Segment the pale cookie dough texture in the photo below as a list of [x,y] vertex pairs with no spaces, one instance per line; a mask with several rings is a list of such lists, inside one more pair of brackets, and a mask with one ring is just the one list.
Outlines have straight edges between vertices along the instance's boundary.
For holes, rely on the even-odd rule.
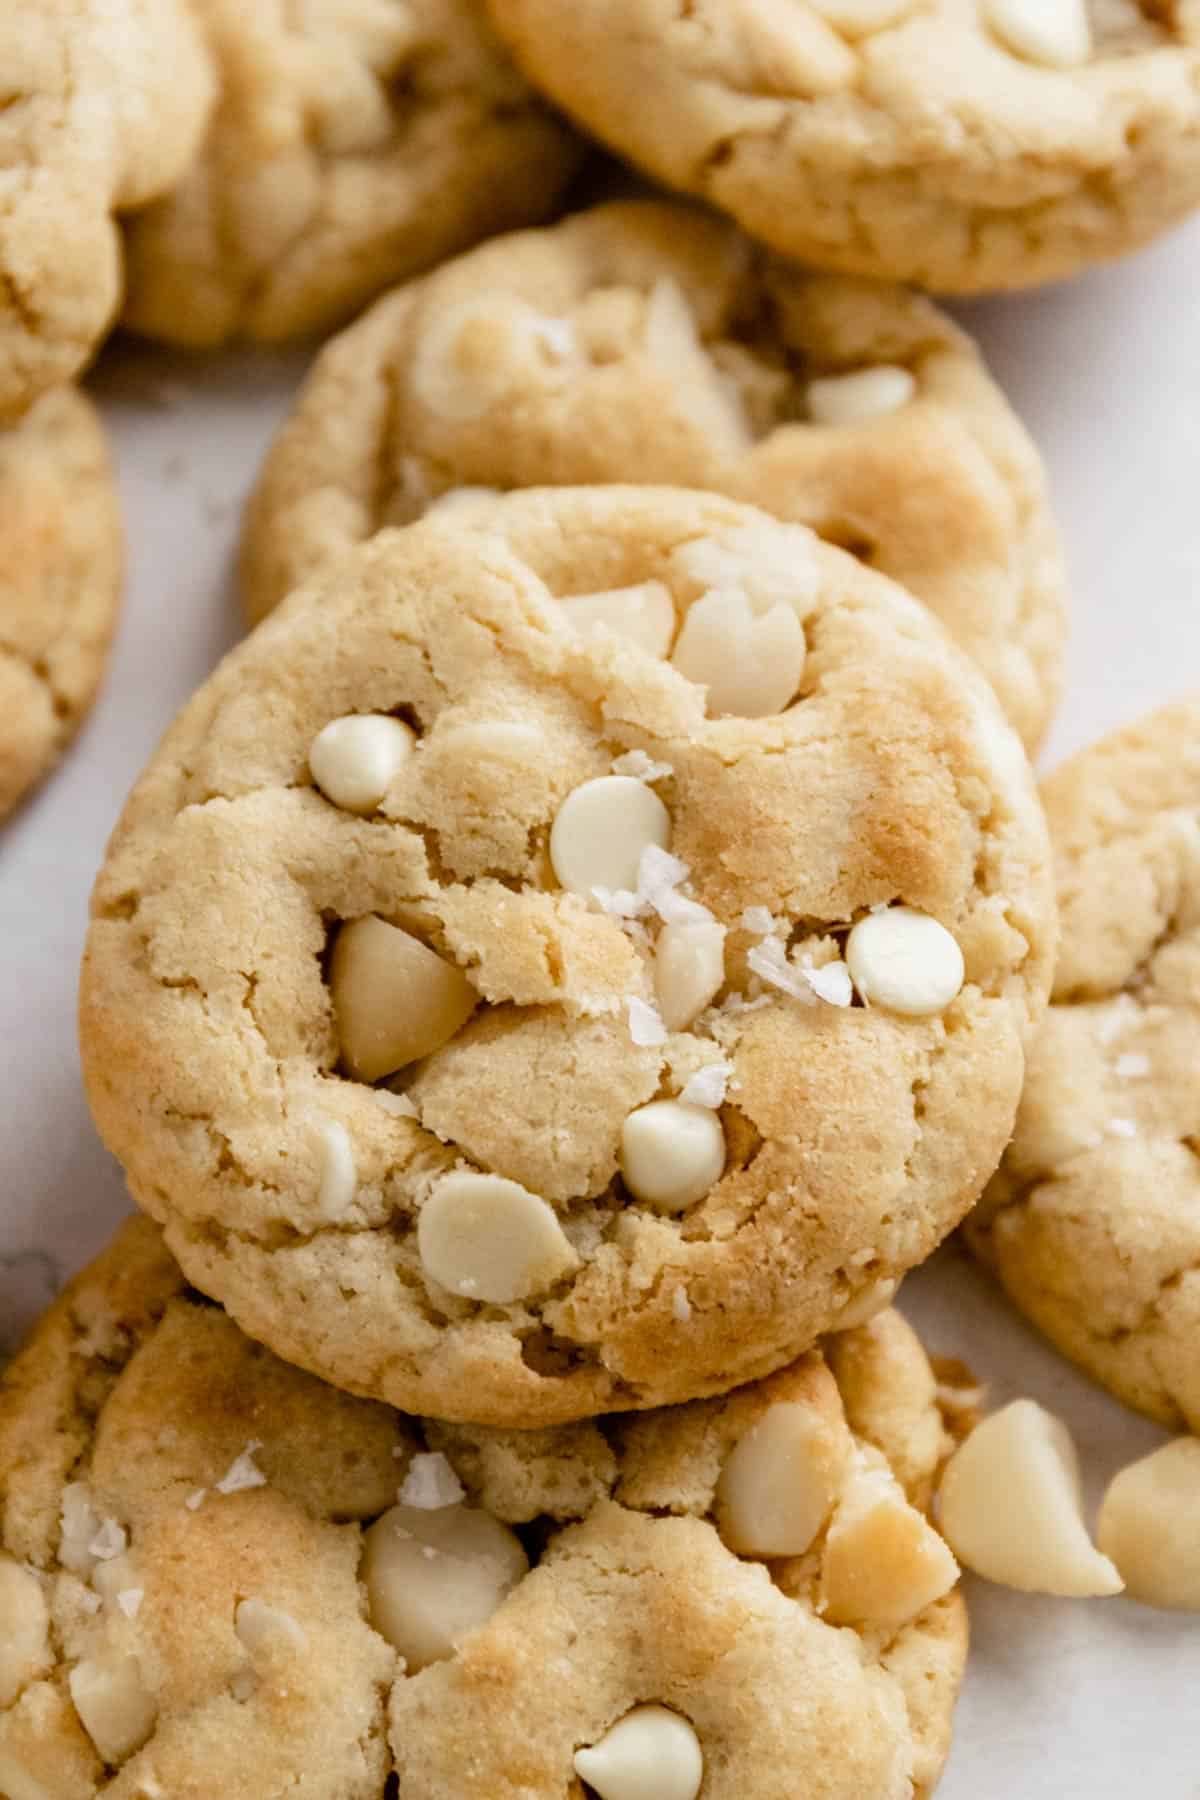
[[115,217],[154,200],[179,178],[199,145],[213,99],[209,57],[183,0],[12,0],[0,9],[0,418],[11,420],[46,390],[71,379],[90,358],[118,309],[122,285],[120,237]]
[[[18,1800],[250,1800],[386,1800],[568,1800],[583,1793],[574,1764],[640,1706],[658,1704],[714,1800],[904,1800],[929,1794],[945,1758],[966,1649],[966,1617],[952,1557],[923,1516],[938,1466],[950,1447],[921,1345],[894,1312],[729,1399],[639,1418],[524,1433],[441,1427],[344,1394],[273,1358],[187,1287],[150,1222],[137,1219],[58,1302],[0,1384],[0,1790]],[[755,1452],[767,1419],[784,1419],[808,1434],[804,1467],[833,1471],[828,1497],[805,1552],[764,1562],[723,1542],[719,1493],[725,1468]],[[793,1468],[758,1462],[785,1496]],[[696,1792],[664,1783],[627,1792]]]
[[[530,1425],[702,1396],[774,1369],[889,1288],[961,1219],[998,1163],[1020,1097],[1024,1038],[1045,1004],[1053,935],[1049,853],[1026,759],[983,682],[904,592],[804,531],[716,496],[617,488],[537,490],[484,504],[481,520],[382,533],[258,628],[184,709],[128,802],[97,885],[83,981],[82,1026],[89,1096],[102,1133],[192,1280],[274,1350],[340,1385],[438,1416]],[[915,979],[959,958],[954,990],[932,1005],[914,978],[896,1007],[856,1005],[842,950],[853,921],[899,900],[941,921],[943,958],[922,953]],[[775,684],[765,716],[707,717],[707,692],[679,661],[745,677],[746,704]],[[654,626],[653,650],[611,628],[573,624],[583,598]]]
[[101,424],[88,399],[68,386],[43,396],[18,424],[0,432],[0,819],[7,815],[59,758],[90,706],[105,669],[121,594],[124,546],[115,476]]
[[671,186],[706,198],[774,248],[826,268],[915,282],[945,292],[1016,288],[1059,277],[1135,248],[1200,204],[1200,3],[1192,0],[693,0],[489,0],[492,16],[529,76],[599,138]]
[[302,8],[284,0],[192,0],[220,73],[220,98],[207,143],[178,188],[135,220],[128,235],[129,293],[123,321],[136,330],[183,345],[212,346],[237,335],[271,342],[332,328],[391,283],[404,279],[490,234],[547,215],[577,164],[579,139],[530,92],[494,36],[479,0],[308,0]]
[[998,1275],[1009,1295],[1058,1347],[1119,1397],[1172,1429],[1200,1429],[1200,698],[1173,704],[1082,752],[1050,776],[1042,789],[1056,860],[1063,933],[1051,1007],[1033,1047],[1013,1141],[969,1228],[970,1244]]
[[1064,570],[1039,456],[965,335],[928,301],[902,288],[803,271],[759,250],[732,228],[683,206],[636,201],[611,205],[486,245],[386,299],[324,350],[267,460],[248,514],[242,570],[246,610],[257,619],[318,566],[383,525],[407,523],[456,485],[498,488],[608,481],[669,482],[718,490],[809,526],[910,588],[981,666],[1031,754],[1043,737],[1059,693],[1066,623]]

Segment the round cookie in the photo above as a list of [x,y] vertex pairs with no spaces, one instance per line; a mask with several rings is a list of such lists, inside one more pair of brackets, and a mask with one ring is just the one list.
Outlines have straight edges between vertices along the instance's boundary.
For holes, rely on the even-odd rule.
[[[688,1792],[662,1778],[690,1756],[713,1800],[760,1800],[812,1793],[824,1800],[904,1800],[929,1793],[944,1761],[966,1649],[966,1617],[952,1556],[923,1515],[936,1472],[949,1447],[929,1363],[900,1316],[889,1312],[754,1388],[675,1411],[527,1433],[437,1426],[346,1395],[273,1358],[187,1287],[150,1221],[135,1219],[60,1299],[0,1383],[0,1789],[24,1800],[194,1800],[292,1794],[317,1800],[382,1800],[396,1790],[417,1800],[568,1800],[614,1751],[612,1732],[634,1713],[642,1747],[669,1753],[655,1793]],[[727,1544],[734,1520],[753,1536],[768,1523],[804,1550],[771,1559]],[[817,1510],[802,1518],[794,1494],[807,1479]],[[905,1457],[907,1492],[888,1460]]]
[[121,595],[124,547],[116,482],[101,424],[89,400],[68,386],[43,395],[19,423],[0,433],[0,620],[0,819],[7,815],[59,757],[89,709],[105,669]]
[[672,187],[712,201],[773,248],[824,267],[960,292],[1022,287],[1063,276],[1135,248],[1200,204],[1200,9],[1195,0],[740,0],[697,0],[683,9],[673,0],[487,0],[494,20],[529,76],[592,132]]
[[332,328],[381,290],[488,235],[547,215],[579,160],[578,141],[525,86],[494,36],[479,0],[311,0],[301,9],[280,0],[193,0],[220,74],[221,97],[204,151],[176,189],[132,223],[127,244],[129,288],[123,322],[137,331],[189,346],[213,346],[236,335],[273,342]]
[[1048,850],[1026,759],[983,682],[906,593],[806,532],[714,495],[615,488],[536,490],[484,503],[477,517],[381,533],[264,623],[185,707],[129,800],[95,892],[81,996],[85,1076],[99,1129],[192,1280],[278,1353],[343,1386],[438,1416],[530,1425],[700,1396],[777,1368],[923,1258],[974,1202],[1007,1142],[1022,1082],[1024,1035],[1045,1004],[1054,931]]
[[267,460],[248,514],[241,570],[246,607],[255,620],[330,557],[384,525],[410,523],[435,498],[459,485],[498,488],[632,479],[715,489],[811,527],[899,581],[931,608],[984,671],[1031,754],[1042,739],[1059,694],[1066,623],[1064,569],[1038,454],[984,367],[972,342],[927,300],[901,288],[802,271],[760,251],[722,222],[678,205],[627,201],[490,243],[387,298],[324,350]]
[[39,0],[36,5],[9,5],[0,10],[0,68],[4,72],[0,116],[0,162],[6,181],[0,219],[0,420],[15,418],[43,392],[71,379],[91,357],[118,307],[122,282],[120,241],[114,216],[146,204],[178,180],[200,142],[214,94],[210,64],[185,0]]
[[1168,706],[1075,756],[1046,780],[1042,789],[1056,860],[1062,933],[1051,1007],[1033,1045],[1013,1142],[967,1229],[971,1244],[1024,1313],[1066,1354],[1119,1397],[1174,1430],[1200,1431],[1200,903],[1200,699]]

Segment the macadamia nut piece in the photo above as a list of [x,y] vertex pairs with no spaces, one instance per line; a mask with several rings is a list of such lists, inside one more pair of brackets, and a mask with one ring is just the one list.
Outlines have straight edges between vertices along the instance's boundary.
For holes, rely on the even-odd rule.
[[480,998],[461,970],[402,929],[370,914],[341,927],[331,957],[329,978],[343,1060],[356,1079],[372,1082],[436,1051],[459,1031]]
[[1131,1597],[1156,1607],[1200,1612],[1200,1438],[1181,1437],[1119,1472],[1110,1484],[1100,1510],[1097,1529],[1097,1544],[1116,1566]]
[[421,1211],[418,1223],[418,1244],[423,1265],[434,1281],[462,1297],[494,1304],[508,1304],[548,1289],[555,1281],[578,1266],[578,1258],[549,1204],[512,1180],[462,1169],[440,1179]]
[[467,1633],[486,1622],[528,1570],[528,1560],[517,1535],[486,1512],[459,1504],[433,1510],[399,1505],[387,1512],[366,1534],[363,1573],[373,1626],[405,1657],[409,1674],[449,1655]]
[[744,1555],[770,1557],[803,1555],[832,1511],[845,1475],[849,1446],[847,1434],[838,1434],[816,1410],[800,1403],[780,1402],[771,1406],[742,1437],[725,1461],[716,1490],[716,1518],[721,1535],[732,1550]]

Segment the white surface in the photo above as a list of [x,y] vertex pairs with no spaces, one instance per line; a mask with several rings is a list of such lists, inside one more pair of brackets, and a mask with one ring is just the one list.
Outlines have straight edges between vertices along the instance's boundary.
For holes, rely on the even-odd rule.
[[[94,382],[116,437],[131,534],[131,585],[112,678],[95,716],[63,768],[0,835],[0,909],[5,957],[0,1003],[0,1348],[39,1310],[55,1280],[100,1246],[125,1207],[121,1179],[95,1139],[79,1089],[73,999],[90,881],[124,794],[172,714],[240,629],[229,576],[239,503],[305,359],[297,357],[178,363],[124,346],[108,358]],[[1051,743],[1051,760],[1200,682],[1200,222],[1137,260],[1060,289],[963,309],[1048,457],[1076,582],[1069,692]],[[969,1583],[975,1645],[942,1800],[1200,1800],[1200,1619],[1168,1618],[1125,1602],[1038,1602]],[[1008,1312],[983,1278],[949,1249],[905,1286],[903,1301],[935,1349],[967,1357],[1000,1401],[1026,1391],[1066,1416],[1076,1431],[1095,1494],[1106,1475],[1162,1437],[1076,1375]]]

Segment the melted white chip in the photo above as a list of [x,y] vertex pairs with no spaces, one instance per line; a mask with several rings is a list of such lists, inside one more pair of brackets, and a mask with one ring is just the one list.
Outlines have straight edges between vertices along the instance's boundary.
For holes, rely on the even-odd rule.
[[1110,1595],[1121,1591],[1122,1581],[1112,1562],[1092,1545],[1082,1514],[1078,1459],[1067,1426],[1030,1399],[1016,1401],[982,1421],[949,1460],[941,1483],[940,1514],[943,1533],[963,1563],[988,1579],[1025,1591],[1072,1597]]
[[574,1760],[575,1771],[604,1800],[695,1800],[703,1780],[704,1762],[698,1737],[689,1722],[663,1706],[648,1704],[635,1707],[611,1728],[595,1745],[577,1751]]
[[659,933],[655,949],[654,975],[659,1011],[669,1032],[687,1028],[714,998],[724,981],[725,929],[715,919],[667,923]]
[[944,1010],[962,989],[965,971],[961,949],[952,934],[934,918],[908,906],[897,906],[867,915],[854,926],[847,940],[845,958],[853,983],[866,1002],[909,1016],[928,1016]]
[[283,1653],[302,1654],[308,1647],[307,1634],[292,1615],[255,1597],[249,1597],[239,1603],[235,1612],[235,1631],[240,1641],[253,1658]]
[[806,642],[803,627],[792,605],[776,601],[766,610],[757,612],[746,592],[737,587],[708,591],[689,608],[671,656],[671,663],[689,680],[707,689],[708,716],[763,717],[783,711],[797,695],[805,664]]
[[353,714],[331,721],[313,738],[308,755],[309,768],[316,786],[333,804],[349,812],[365,814],[376,810],[413,752],[414,734],[403,722],[382,714]]
[[815,379],[809,384],[807,395],[809,415],[816,424],[839,427],[868,422],[898,411],[911,402],[916,392],[916,381],[908,370],[897,366],[882,365],[838,376]]
[[317,1128],[318,1160],[319,1170],[317,1204],[323,1219],[335,1220],[344,1218],[353,1204],[357,1187],[356,1167],[352,1143],[346,1128],[340,1121],[325,1118]]
[[813,1408],[799,1403],[780,1402],[770,1406],[738,1442],[724,1463],[716,1491],[716,1517],[722,1537],[735,1552],[764,1557],[801,1555],[808,1549],[831,1512],[842,1484],[848,1445],[846,1437],[836,1434]]
[[470,1016],[480,997],[464,973],[452,962],[435,953],[412,934],[371,914],[341,927],[330,962],[329,985],[335,1011],[342,1058],[353,1077],[369,1083],[434,1053],[453,1037]]
[[1099,1547],[1115,1564],[1131,1597],[1156,1607],[1200,1612],[1200,1439],[1182,1436],[1119,1472],[1110,1484],[1099,1512],[1097,1535]]
[[1090,58],[1093,47],[1086,0],[983,0],[983,18],[1004,46],[1016,56],[1034,64],[1053,69],[1067,69],[1079,66]]
[[459,1503],[465,1498],[465,1490],[447,1459],[442,1453],[414,1453],[398,1495],[399,1501],[406,1506],[422,1509],[434,1510]]
[[78,1662],[68,1675],[68,1687],[76,1713],[104,1762],[117,1765],[141,1746],[153,1732],[158,1708],[143,1679],[140,1667],[135,1657],[106,1650]]
[[720,1121],[712,1110],[672,1100],[661,1100],[639,1108],[627,1117],[622,1128],[621,1164],[625,1182],[636,1198],[664,1212],[679,1213],[705,1196],[724,1173],[726,1146]]
[[490,1174],[461,1171],[442,1177],[421,1210],[418,1222],[418,1246],[424,1268],[436,1283],[465,1298],[495,1304],[508,1304],[546,1290],[560,1277],[577,1267],[579,1261],[550,1205],[515,1182]]
[[372,1625],[405,1658],[409,1674],[451,1654],[460,1638],[489,1619],[505,1597],[528,1570],[528,1560],[517,1535],[486,1512],[460,1505],[426,1509],[397,1505],[366,1532],[362,1576],[366,1588]]
[[647,847],[669,848],[672,821],[665,805],[654,791],[638,780],[622,776],[606,776],[587,781],[569,793],[558,810],[550,835],[549,852],[555,875],[563,889],[588,896],[596,889],[636,890],[642,854]]
[[665,659],[670,649],[676,626],[675,606],[670,591],[661,581],[652,580],[624,588],[561,598],[559,604],[573,628],[582,632],[603,628],[631,641],[653,656]]

